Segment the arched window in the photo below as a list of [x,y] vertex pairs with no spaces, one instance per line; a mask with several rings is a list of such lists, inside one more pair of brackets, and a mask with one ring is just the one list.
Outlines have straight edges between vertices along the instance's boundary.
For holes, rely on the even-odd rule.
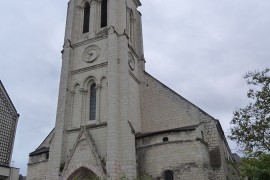
[[107,25],[107,0],[102,0],[101,5],[101,28],[104,27],[108,26]]
[[92,120],[96,120],[96,84],[92,84],[90,88],[90,118],[88,119]]
[[166,170],[164,173],[164,180],[174,180],[174,176],[173,171],[169,170]]
[[90,7],[89,3],[86,3],[85,7],[84,8],[84,12],[83,27],[83,33],[85,33],[89,32],[90,17]]

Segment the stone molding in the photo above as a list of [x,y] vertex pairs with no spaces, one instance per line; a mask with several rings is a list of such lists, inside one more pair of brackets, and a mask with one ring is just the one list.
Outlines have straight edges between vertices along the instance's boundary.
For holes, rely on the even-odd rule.
[[[99,154],[95,146],[96,146],[93,139],[91,133],[87,129],[85,126],[80,128],[80,132],[74,145],[72,151],[71,149],[70,153],[67,157],[67,158],[63,171],[64,176],[67,178],[76,170],[80,168],[80,167],[84,167],[88,168],[92,171],[98,176],[100,177],[104,177],[105,175],[105,173],[103,165]],[[78,165],[77,163],[75,170],[74,167],[69,168],[69,165],[71,161],[76,149],[81,147],[78,146],[81,141],[82,140],[86,140],[86,145],[90,145],[89,146],[91,149],[93,154],[96,161],[96,165],[88,164],[86,165],[88,166],[83,166],[83,163],[78,163],[82,165]],[[82,137],[84,136],[85,138]]]
[[[190,143],[199,141],[201,142],[200,140],[196,139],[194,140],[177,140],[165,142],[162,142],[153,144],[149,144],[136,147],[136,149],[140,149],[152,147],[157,146],[170,144],[183,143]],[[203,144],[205,144],[204,142]]]
[[129,72],[130,76],[134,79],[136,83],[140,84],[140,82],[136,76],[129,70]]
[[89,71],[90,71],[101,68],[106,67],[108,66],[108,62],[103,62],[105,63],[102,63],[95,65],[84,68],[83,68],[76,70],[72,71],[71,74],[74,75]]
[[103,173],[98,169],[100,168],[96,166],[91,164],[85,163],[81,163],[83,162],[79,163],[73,166],[67,171],[63,174],[63,178],[61,179],[66,180],[67,180],[69,176],[77,170],[82,167],[86,168],[90,170],[96,175],[100,178],[102,179],[105,178]]
[[107,38],[107,35],[100,35],[102,36],[95,37],[91,39],[89,39],[76,43],[71,46],[75,48],[76,48],[81,46],[89,44],[95,42],[102,40]]
[[100,55],[100,47],[99,47],[96,45],[91,45],[87,47],[87,49],[86,47],[84,52],[83,61],[84,61],[88,63],[91,63],[98,59],[98,58]]

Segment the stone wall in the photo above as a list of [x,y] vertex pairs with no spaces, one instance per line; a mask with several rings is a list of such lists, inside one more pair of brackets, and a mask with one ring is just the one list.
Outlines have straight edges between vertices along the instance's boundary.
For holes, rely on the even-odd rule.
[[143,77],[140,89],[141,108],[142,120],[142,124],[143,132],[148,132],[174,128],[179,127],[188,126],[197,124],[203,120],[204,113],[197,107],[179,95],[157,80],[147,73],[145,71],[145,75],[141,77]]
[[[219,122],[199,108],[170,89],[147,73],[146,72],[142,79],[140,91],[141,95],[142,127],[144,133],[155,132],[177,128],[193,126],[197,126],[193,136],[191,134],[181,139],[183,141],[193,140],[200,152],[199,155],[200,159],[191,159],[195,157],[189,154],[196,152],[194,148],[191,144],[183,143],[182,146],[171,148],[175,151],[167,153],[175,157],[189,157],[190,162],[186,162],[181,159],[174,158],[171,165],[173,166],[174,162],[179,165],[191,162],[197,164],[201,168],[199,171],[204,173],[200,176],[209,179],[222,180],[231,177],[238,179],[237,175],[232,176],[232,174],[238,174],[237,170],[233,167],[229,166],[228,161],[232,161],[233,159],[231,152]],[[147,169],[149,174],[156,177],[165,170],[166,158],[159,158],[158,154],[162,154],[163,151],[157,152],[159,148],[155,146],[166,146],[163,150],[171,149],[167,145],[155,140],[157,138],[162,139],[162,137],[152,137],[151,140],[144,138],[138,141],[137,139],[138,155],[146,159],[143,161],[140,157],[141,170]],[[142,143],[151,141],[155,141],[156,145],[146,146]],[[163,171],[161,167],[155,167],[158,166],[163,166]],[[186,177],[191,177],[187,173]],[[175,152],[180,153],[176,156]],[[185,175],[182,174],[182,180]],[[178,176],[177,172],[175,175]],[[182,151],[181,149],[186,149]],[[156,170],[151,170],[152,168]]]
[[[208,157],[208,153],[207,146],[200,141],[195,139],[196,134],[195,130],[190,132],[166,133],[165,134],[149,137],[142,138],[137,141],[137,147],[138,169],[140,175],[150,175],[154,178],[164,178],[164,172],[167,170],[172,170],[174,173],[175,179],[183,179],[187,180],[192,179],[198,180],[207,179],[207,166],[205,161]],[[163,143],[164,137],[168,137],[168,141],[164,142]]]
[[31,163],[28,164],[27,175],[27,180],[48,180],[48,178],[46,178],[47,173],[48,169],[48,160],[44,160],[46,159],[42,157],[40,157],[40,161],[39,162]]

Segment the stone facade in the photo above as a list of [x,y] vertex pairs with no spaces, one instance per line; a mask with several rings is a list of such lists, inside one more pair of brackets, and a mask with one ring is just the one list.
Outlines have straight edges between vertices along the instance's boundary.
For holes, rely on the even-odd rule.
[[141,14],[137,9],[141,4],[139,0],[69,0],[66,29],[62,58],[62,66],[57,113],[55,128],[39,147],[30,154],[28,166],[28,180],[41,179],[53,180],[66,179],[70,180],[104,178],[117,180],[124,176],[130,179],[140,176],[147,175],[155,179],[194,179],[217,180],[238,179],[231,174],[238,171],[226,162],[233,158],[225,137],[219,122],[199,108],[160,82],[145,71],[145,61],[143,53]]
[[1,81],[0,82],[0,180],[18,180],[19,178],[19,170],[18,168],[10,167],[11,165],[11,160],[14,143],[16,131],[17,124],[19,116],[19,115],[16,110],[3,85]]

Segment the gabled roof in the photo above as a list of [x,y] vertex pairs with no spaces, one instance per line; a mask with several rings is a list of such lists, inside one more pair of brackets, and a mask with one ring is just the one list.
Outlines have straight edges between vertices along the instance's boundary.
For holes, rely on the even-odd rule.
[[43,147],[39,149],[38,149],[33,152],[30,153],[29,156],[32,156],[41,154],[49,152],[50,147]]
[[163,83],[148,73],[149,72],[144,71],[145,74],[150,77],[154,80],[160,84],[165,88],[167,89],[175,95],[182,99],[190,104],[194,107],[196,108],[201,112],[207,116],[213,119],[214,120],[216,120],[214,117],[209,114],[193,103],[185,98],[179,94]]
[[[194,104],[179,94],[167,86],[151,75],[148,72],[144,71],[145,75],[152,78],[155,81],[161,85],[166,89],[168,90],[175,95],[180,98],[187,102],[197,109],[202,113],[210,118],[215,124],[219,134],[222,139],[227,147],[228,147],[229,152],[231,155],[232,157],[232,153],[226,138],[225,134],[221,125],[219,121]],[[136,138],[139,138],[154,135],[162,133],[167,132],[179,131],[192,130],[196,129],[197,126],[201,124],[196,125],[195,123],[195,125],[186,127],[182,127],[174,129],[168,129],[168,130],[152,132],[148,133],[140,134],[136,134]]]
[[37,149],[29,154],[29,156],[32,156],[42,154],[46,152],[49,152],[50,148],[50,144],[52,140],[54,137],[54,132],[55,128],[53,128],[53,129],[49,134],[38,147]]
[[11,106],[14,111],[15,112],[19,115],[18,116],[20,115],[18,114],[16,109],[9,96],[1,80],[0,81],[0,87],[1,91],[5,94],[4,95],[8,101],[10,106]]

